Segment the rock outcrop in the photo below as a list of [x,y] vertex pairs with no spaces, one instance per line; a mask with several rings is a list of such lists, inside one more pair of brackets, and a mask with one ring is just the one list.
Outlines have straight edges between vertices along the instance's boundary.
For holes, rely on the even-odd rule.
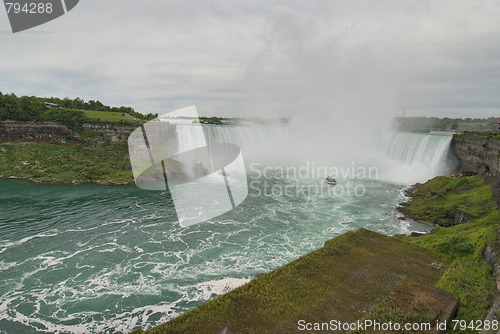
[[87,133],[94,133],[98,136],[92,139],[99,141],[103,138],[107,138],[112,142],[126,141],[131,132],[135,130],[139,125],[135,124],[131,125],[104,123],[84,123],[83,126],[83,131]]
[[22,140],[31,141],[45,140],[59,142],[65,142],[68,140],[79,140],[79,135],[62,125],[51,122],[31,122],[9,121],[0,121],[0,141],[18,141]]
[[0,141],[46,141],[62,143],[69,141],[75,141],[90,144],[98,144],[106,140],[114,142],[126,141],[131,132],[136,129],[138,125],[134,125],[99,123],[86,123],[82,125],[83,131],[79,134],[69,129],[64,125],[52,122],[32,122],[10,121],[0,121]]
[[500,177],[500,140],[479,135],[471,134],[462,134],[460,135],[454,135],[451,146],[452,151],[459,160],[460,164],[458,169],[463,172],[472,172],[487,176]]
[[464,134],[454,135],[451,145],[451,149],[459,161],[459,165],[458,170],[463,173],[470,172],[480,174],[484,177],[486,181],[492,188],[496,202],[500,205],[500,139],[488,137],[488,134],[478,133],[466,133]]

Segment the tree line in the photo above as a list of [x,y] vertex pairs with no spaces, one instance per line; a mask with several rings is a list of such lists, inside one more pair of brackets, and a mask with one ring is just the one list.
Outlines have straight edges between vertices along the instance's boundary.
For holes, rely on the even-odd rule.
[[[105,105],[98,101],[90,100],[86,102],[78,97],[73,100],[66,98],[62,99],[53,97],[49,98],[43,98],[32,96],[30,97],[26,96],[18,97],[14,94],[4,94],[0,91],[0,121],[6,120],[25,121],[53,121],[64,125],[73,130],[78,130],[83,123],[90,121],[85,115],[82,110],[91,110],[116,112],[124,114],[128,114],[140,120],[151,120],[158,116],[150,113],[146,115],[136,112],[132,107],[112,107]],[[48,108],[45,104],[45,102],[57,104],[58,108]]]
[[444,117],[446,118],[430,117],[396,117],[393,121],[393,125],[396,130],[419,132],[440,131],[450,131],[454,132],[467,131],[486,131],[491,130],[493,117],[485,119],[477,118],[452,118]]
[[130,115],[136,118],[144,120],[151,120],[157,117],[157,114],[150,113],[145,115],[141,113],[137,112],[131,107],[122,106],[118,107],[113,107],[106,105],[99,101],[90,100],[86,102],[82,99],[78,97],[74,99],[66,98],[61,99],[56,97],[52,97],[50,98],[39,98],[44,102],[55,103],[61,108],[85,110],[104,111],[121,113],[125,113]]

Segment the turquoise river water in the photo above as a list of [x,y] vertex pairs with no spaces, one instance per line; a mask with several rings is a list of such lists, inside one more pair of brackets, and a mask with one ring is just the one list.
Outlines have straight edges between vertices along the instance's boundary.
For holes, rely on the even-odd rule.
[[[233,210],[209,221],[183,228],[178,223],[169,193],[142,190],[133,185],[116,187],[97,185],[42,185],[16,180],[0,180],[0,333],[125,333],[137,326],[147,328],[172,318],[214,297],[246,282],[260,273],[267,272],[322,246],[327,240],[346,232],[363,227],[388,235],[431,230],[428,226],[398,219],[397,204],[405,200],[403,192],[408,183],[346,173],[335,188],[325,185],[320,175],[288,174],[277,168],[264,170],[263,165],[253,165],[248,171],[249,194],[244,202]],[[387,134],[377,142],[385,157],[409,168],[433,167],[441,162],[449,144],[450,137],[410,134]]]

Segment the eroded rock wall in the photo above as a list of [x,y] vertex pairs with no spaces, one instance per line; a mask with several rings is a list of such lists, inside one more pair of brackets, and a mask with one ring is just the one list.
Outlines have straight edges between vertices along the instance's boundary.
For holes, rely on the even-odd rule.
[[460,163],[459,170],[463,172],[473,172],[487,176],[498,177],[500,176],[500,140],[496,139],[473,135],[455,135],[453,138],[451,148],[456,157],[458,158]]

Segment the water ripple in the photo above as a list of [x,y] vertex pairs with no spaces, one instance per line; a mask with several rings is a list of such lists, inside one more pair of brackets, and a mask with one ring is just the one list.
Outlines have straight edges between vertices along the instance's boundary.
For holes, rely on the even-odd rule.
[[[0,243],[0,332],[49,333],[125,333],[137,326],[148,327],[172,318],[205,301],[247,282],[258,273],[267,272],[323,245],[325,241],[349,230],[365,227],[388,234],[405,233],[426,228],[407,221],[399,222],[394,207],[405,198],[401,187],[388,183],[365,181],[367,195],[361,198],[330,197],[324,194],[308,197],[271,194],[264,196],[250,196],[234,210],[205,223],[182,229],[175,221],[175,212],[165,204],[165,197],[132,187],[72,186],[45,186],[0,180],[4,193],[0,195],[2,237]],[[284,186],[297,184],[292,180],[275,179],[272,183]],[[299,187],[307,186],[315,181],[301,180]],[[25,199],[37,196],[33,205]]]

